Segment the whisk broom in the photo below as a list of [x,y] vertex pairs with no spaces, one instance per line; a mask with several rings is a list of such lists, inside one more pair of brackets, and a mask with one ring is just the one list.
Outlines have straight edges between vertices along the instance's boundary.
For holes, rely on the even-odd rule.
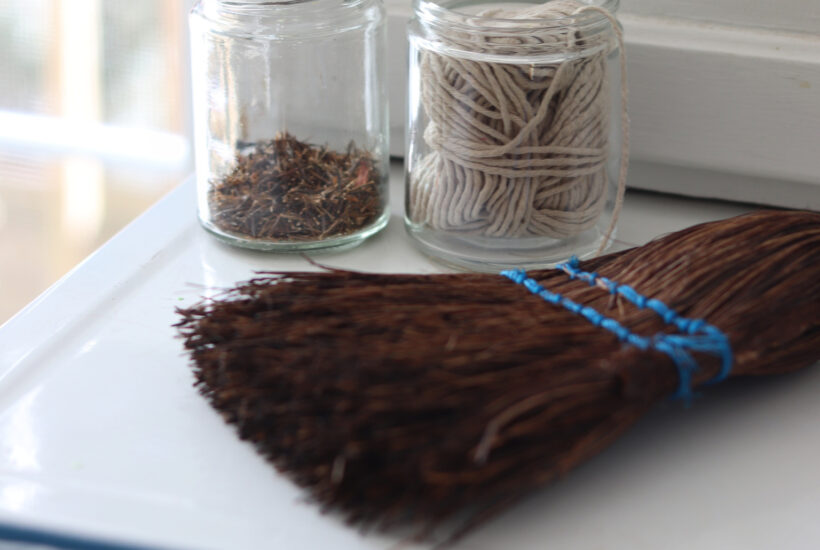
[[217,410],[282,471],[306,489],[324,508],[341,512],[352,524],[383,529],[402,522],[431,528],[465,510],[473,510],[465,531],[526,493],[553,480],[607,447],[659,401],[676,396],[690,402],[697,387],[732,376],[780,374],[820,361],[820,213],[767,211],[692,227],[640,247],[582,262],[568,262],[557,269],[503,274],[386,275],[339,271],[262,274],[217,298],[180,310],[177,326],[191,355],[199,388]]

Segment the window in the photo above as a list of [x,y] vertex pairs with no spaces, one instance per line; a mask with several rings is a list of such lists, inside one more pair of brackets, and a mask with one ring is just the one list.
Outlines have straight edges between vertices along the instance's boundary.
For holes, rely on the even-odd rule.
[[192,171],[188,133],[188,78],[185,29],[187,1],[177,0],[6,0],[0,17],[0,129],[0,307],[0,323],[61,276]]

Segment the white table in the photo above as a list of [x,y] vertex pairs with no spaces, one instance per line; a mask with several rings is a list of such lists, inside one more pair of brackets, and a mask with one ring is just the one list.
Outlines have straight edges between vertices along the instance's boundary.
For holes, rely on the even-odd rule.
[[[192,386],[192,373],[173,328],[175,307],[190,305],[202,296],[250,277],[254,270],[313,269],[303,258],[233,249],[217,242],[197,226],[193,183],[188,180],[0,329],[0,534],[82,547],[123,547],[127,546],[210,549],[388,549],[396,542],[391,536],[364,536],[303,502],[301,493],[237,438]],[[660,407],[608,451],[465,540],[459,549],[622,549],[627,550],[819,548],[820,539],[820,368],[764,381],[732,383],[713,389],[690,410],[677,403]],[[744,206],[636,193],[627,196],[618,239],[635,244],[697,222],[729,216],[747,210]],[[400,213],[401,191],[397,166],[392,177],[394,216],[387,230],[353,251],[317,256],[326,265],[363,270],[433,272],[441,269],[412,248],[404,234]]]

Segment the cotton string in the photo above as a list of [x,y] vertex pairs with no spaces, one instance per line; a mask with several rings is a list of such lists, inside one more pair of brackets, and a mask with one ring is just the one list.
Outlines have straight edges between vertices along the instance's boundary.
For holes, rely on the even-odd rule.
[[545,289],[522,270],[502,271],[502,275],[521,285],[551,304],[558,305],[585,318],[593,324],[614,333],[619,340],[642,350],[654,349],[668,355],[675,364],[679,375],[679,384],[675,397],[689,404],[692,399],[692,376],[698,369],[698,365],[691,352],[699,352],[718,357],[721,361],[720,372],[708,383],[717,383],[727,378],[732,370],[733,353],[727,336],[717,328],[701,319],[685,318],[659,300],[645,297],[627,285],[620,284],[597,274],[580,270],[577,258],[573,257],[570,261],[555,266],[570,277],[604,289],[614,295],[621,296],[639,308],[652,310],[668,324],[676,327],[680,333],[674,334],[660,332],[651,337],[637,335],[615,320],[605,316],[593,308],[579,304],[559,294]]
[[[607,200],[608,178],[610,101],[607,56],[611,47],[601,44],[599,36],[584,36],[584,28],[568,25],[559,31],[548,25],[545,31],[511,36],[452,31],[443,37],[443,44],[459,51],[497,53],[502,46],[511,59],[545,43],[569,54],[599,45],[598,51],[550,64],[521,64],[484,61],[448,55],[437,51],[424,51],[421,56],[421,101],[429,120],[423,136],[431,151],[414,169],[409,182],[408,212],[411,220],[440,230],[492,238],[547,237],[559,239],[571,237],[597,224]],[[542,19],[549,21],[571,18],[585,12],[601,13],[610,22],[619,47],[621,71],[621,117],[622,149],[613,216],[598,253],[609,244],[623,200],[628,160],[627,78],[622,30],[610,11],[575,0],[553,0],[541,5],[524,8],[490,8],[477,13],[478,17],[527,20]]]

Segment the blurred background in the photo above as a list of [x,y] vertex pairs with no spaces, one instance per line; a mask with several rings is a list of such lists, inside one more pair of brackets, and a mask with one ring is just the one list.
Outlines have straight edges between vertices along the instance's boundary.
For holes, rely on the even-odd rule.
[[187,12],[192,0],[0,0],[0,245],[0,325],[105,242],[193,171],[188,107],[189,79],[187,64]]

